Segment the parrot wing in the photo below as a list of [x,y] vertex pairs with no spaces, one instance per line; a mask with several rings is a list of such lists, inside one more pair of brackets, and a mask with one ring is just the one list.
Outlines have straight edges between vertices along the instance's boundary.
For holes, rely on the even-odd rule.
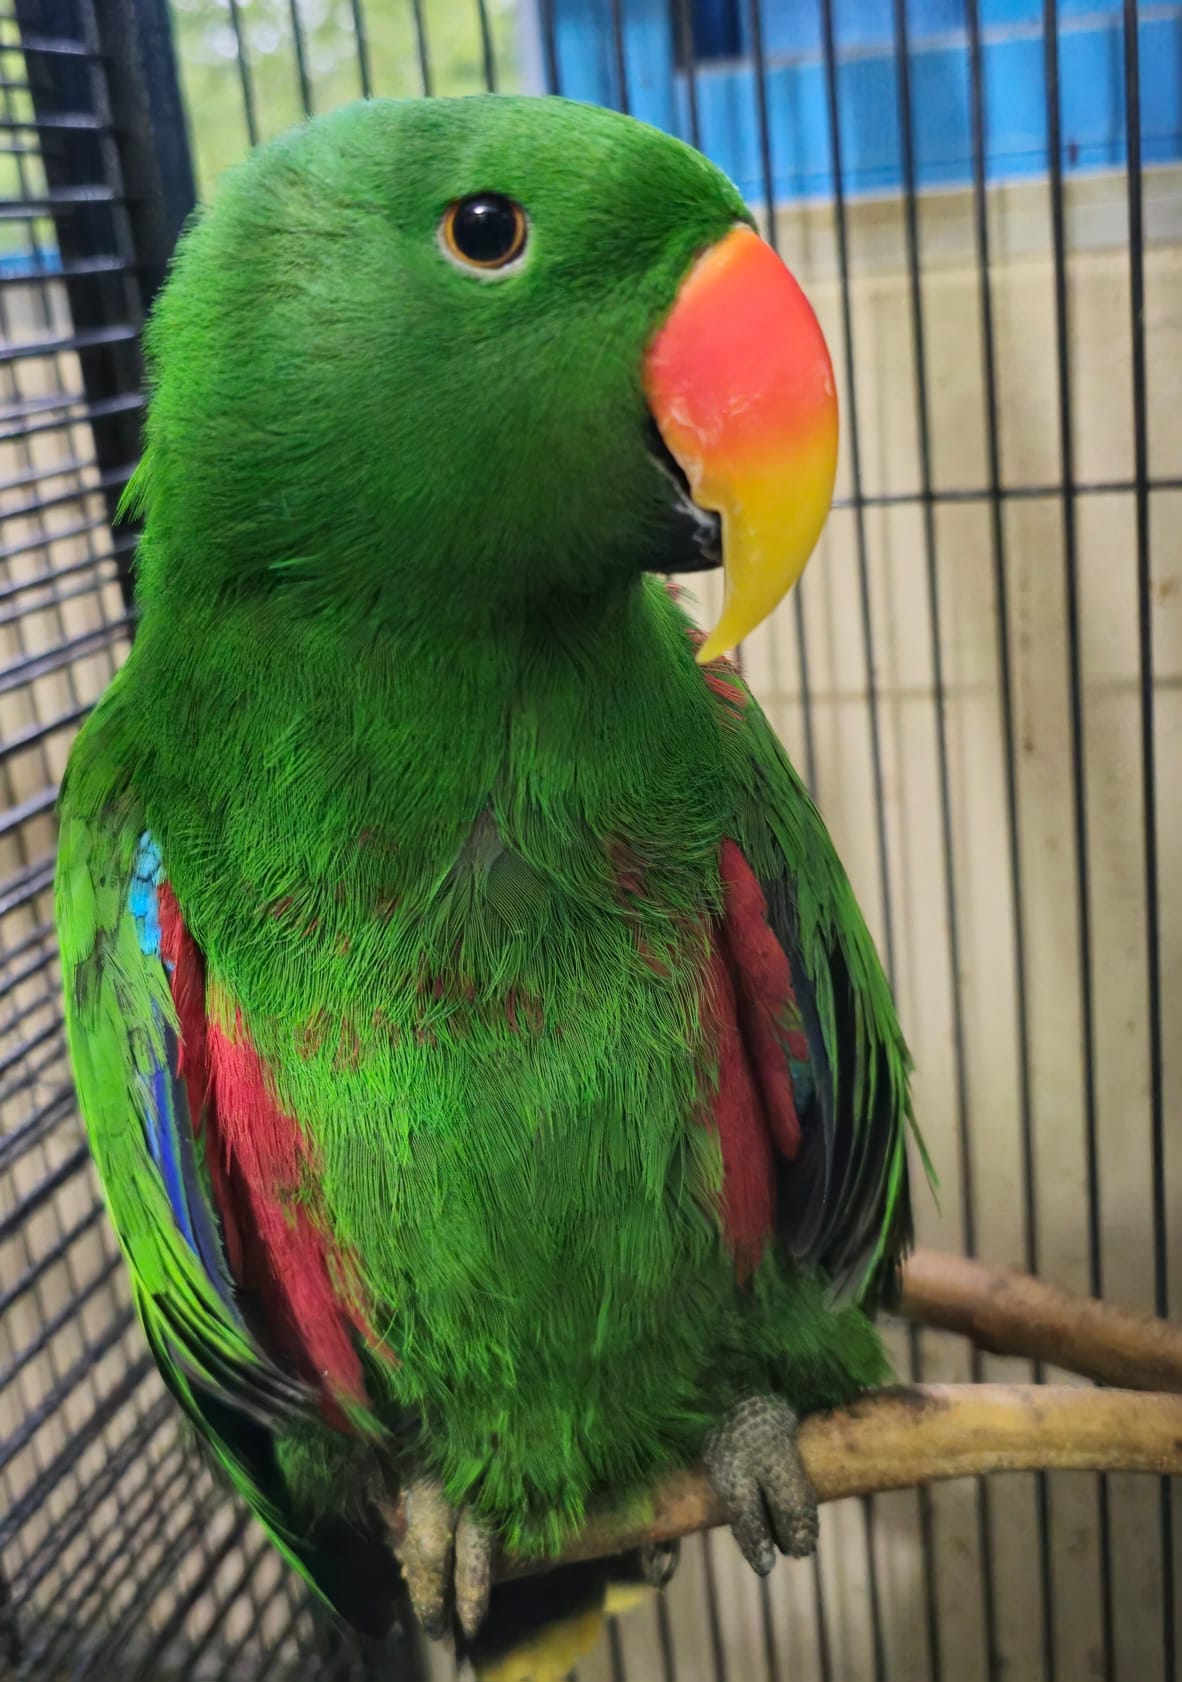
[[906,1138],[913,1134],[930,1181],[935,1178],[912,1115],[909,1088],[910,1061],[886,977],[840,861],[812,800],[736,668],[720,660],[703,669],[722,711],[741,793],[731,835],[723,844],[720,864],[725,907],[714,937],[712,993],[719,1022],[719,1087],[714,1106],[723,1154],[725,1215],[738,1258],[753,1261],[770,1235],[801,1268],[822,1270],[836,1294],[874,1303],[894,1297],[901,1259],[913,1241]]
[[56,886],[67,1029],[78,1095],[112,1219],[127,1260],[136,1306],[160,1373],[228,1476],[292,1564],[354,1626],[376,1635],[388,1628],[400,1589],[396,1566],[384,1545],[359,1524],[328,1517],[309,1524],[293,1515],[275,1449],[282,1433],[324,1412],[317,1390],[280,1366],[261,1341],[257,1317],[249,1318],[228,1257],[226,1210],[218,1208],[210,1156],[201,1145],[208,1086],[204,986],[163,874],[159,850],[134,822],[95,822],[72,813],[66,778]]

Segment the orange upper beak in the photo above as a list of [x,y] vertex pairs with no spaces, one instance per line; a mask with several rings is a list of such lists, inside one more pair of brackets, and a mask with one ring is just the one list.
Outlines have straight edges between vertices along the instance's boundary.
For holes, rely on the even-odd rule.
[[735,646],[769,615],[800,576],[816,544],[830,508],[837,462],[838,416],[833,370],[825,341],[809,303],[784,263],[751,229],[740,225],[700,257],[683,283],[671,311],[651,343],[645,363],[645,392],[662,439],[686,476],[695,502],[721,516],[725,583],[722,615],[696,656],[702,663]]

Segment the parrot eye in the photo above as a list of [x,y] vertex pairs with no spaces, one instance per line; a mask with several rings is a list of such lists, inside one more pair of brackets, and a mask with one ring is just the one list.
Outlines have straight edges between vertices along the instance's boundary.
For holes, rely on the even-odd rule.
[[465,268],[487,271],[501,270],[519,258],[525,247],[527,232],[527,219],[523,208],[513,200],[495,192],[481,192],[456,201],[446,211],[440,229],[441,240],[446,254]]

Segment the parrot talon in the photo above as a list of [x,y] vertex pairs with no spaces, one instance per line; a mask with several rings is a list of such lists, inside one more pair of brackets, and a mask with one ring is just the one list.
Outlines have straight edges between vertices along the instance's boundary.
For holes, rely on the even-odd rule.
[[440,1640],[448,1633],[452,1608],[468,1638],[476,1634],[486,1615],[492,1579],[493,1541],[491,1530],[470,1508],[453,1508],[436,1479],[422,1478],[407,1486],[403,1500],[404,1533],[395,1548],[418,1623],[429,1640]]
[[797,1417],[782,1398],[755,1395],[737,1404],[708,1438],[704,1458],[710,1480],[726,1508],[732,1533],[747,1561],[758,1574],[766,1577],[775,1562],[776,1550],[793,1557],[806,1557],[816,1549],[819,1526],[816,1494],[802,1461],[796,1444]]
[[680,1544],[677,1540],[666,1542],[646,1544],[639,1549],[639,1568],[642,1581],[648,1586],[657,1589],[663,1589],[672,1578],[679,1562]]
[[471,1639],[479,1629],[487,1612],[491,1588],[493,1559],[493,1539],[490,1526],[467,1507],[460,1513],[455,1533],[454,1585],[456,1614],[465,1635]]

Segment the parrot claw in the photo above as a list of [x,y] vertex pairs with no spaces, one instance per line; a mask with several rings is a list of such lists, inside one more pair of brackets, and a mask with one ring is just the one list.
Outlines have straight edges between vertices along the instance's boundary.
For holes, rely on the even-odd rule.
[[469,1507],[460,1512],[455,1534],[454,1588],[456,1613],[465,1636],[473,1638],[483,1622],[488,1607],[492,1577],[493,1545],[491,1529]]
[[642,1580],[647,1586],[657,1589],[664,1588],[672,1578],[679,1562],[680,1544],[677,1540],[667,1542],[646,1544],[639,1549],[639,1567]]
[[816,1549],[819,1526],[816,1495],[796,1445],[797,1417],[781,1398],[755,1395],[737,1404],[707,1440],[704,1458],[710,1480],[726,1508],[732,1533],[747,1561],[758,1574],[766,1577],[775,1562],[776,1550],[793,1557],[806,1557]]
[[453,1609],[466,1636],[472,1637],[480,1627],[487,1611],[492,1579],[493,1543],[491,1529],[469,1508],[456,1509],[448,1502],[438,1481],[424,1478],[409,1484],[402,1499],[404,1532],[395,1548],[418,1622],[426,1636],[437,1641],[447,1634]]

